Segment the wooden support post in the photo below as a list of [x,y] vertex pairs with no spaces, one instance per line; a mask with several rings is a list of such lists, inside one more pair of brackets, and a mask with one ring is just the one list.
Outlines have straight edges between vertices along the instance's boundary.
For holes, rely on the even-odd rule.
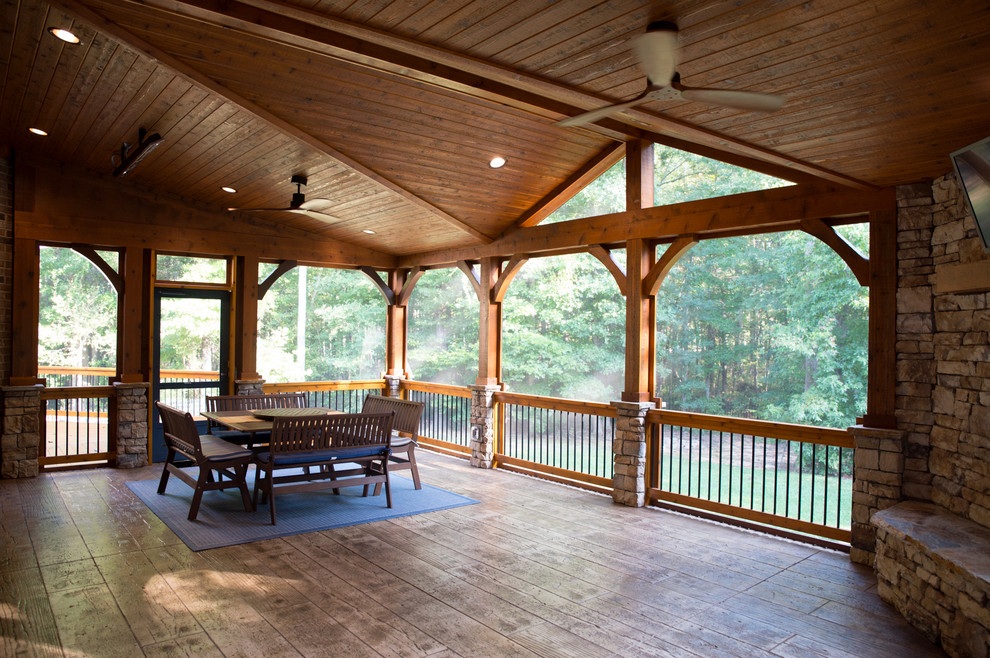
[[255,256],[236,256],[234,267],[233,343],[234,376],[235,380],[248,381],[262,380],[257,368],[258,303],[260,291],[259,276],[259,259]]
[[868,347],[869,356],[868,371],[867,414],[859,421],[866,427],[891,429],[896,427],[895,409],[896,363],[895,347],[896,341],[896,294],[897,290],[896,233],[896,208],[892,199],[889,209],[870,211],[869,282],[870,286],[869,303]]
[[[654,387],[655,341],[654,333],[656,320],[655,295],[644,294],[644,283],[654,265],[655,247],[644,239],[633,239],[626,242],[626,342],[625,383],[621,398],[624,402],[647,402],[652,399]],[[626,195],[628,211],[652,207],[654,203],[653,144],[645,141],[633,141],[626,144]]]
[[388,273],[388,288],[392,291],[395,302],[387,304],[386,345],[386,372],[387,376],[408,377],[407,349],[408,327],[408,306],[404,303],[398,304],[399,295],[407,281],[408,270],[393,270]]
[[36,240],[14,238],[13,243],[12,290],[12,306],[13,310],[11,343],[12,344],[10,386],[31,386],[44,383],[43,379],[38,379],[38,331],[40,296],[39,281],[39,246]]
[[501,301],[494,300],[491,292],[497,288],[499,277],[500,262],[497,258],[490,257],[480,260],[479,291],[480,312],[479,325],[479,366],[476,384],[482,386],[493,386],[501,383],[501,336],[502,322]]
[[150,316],[150,251],[139,247],[126,247],[119,258],[119,276],[122,281],[122,290],[118,297],[118,317],[117,380],[124,383],[148,382],[150,378],[150,333],[147,329],[146,321]]

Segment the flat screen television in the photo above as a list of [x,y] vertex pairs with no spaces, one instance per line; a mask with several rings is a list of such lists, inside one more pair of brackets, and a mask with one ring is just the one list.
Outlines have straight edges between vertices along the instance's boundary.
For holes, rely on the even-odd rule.
[[990,137],[952,153],[951,157],[956,175],[975,221],[984,246],[984,251],[990,253]]

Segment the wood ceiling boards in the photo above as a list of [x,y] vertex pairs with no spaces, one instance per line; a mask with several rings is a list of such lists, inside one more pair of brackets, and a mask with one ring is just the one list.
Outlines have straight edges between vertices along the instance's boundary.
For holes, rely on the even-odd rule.
[[[253,0],[4,0],[0,6],[0,142],[8,148],[110,177],[110,157],[144,127],[166,140],[119,183],[184,200],[254,232],[280,232],[348,243],[396,256],[481,246],[554,205],[554,193],[572,191],[583,170],[620,140],[644,136],[726,153],[742,162],[763,161],[769,170],[863,186],[886,186],[934,178],[950,171],[949,152],[990,134],[990,11],[984,1],[964,0],[949,3],[770,0],[730,3],[702,1],[466,0],[332,2]],[[656,19],[674,20],[680,28],[682,82],[691,86],[761,91],[786,96],[784,109],[770,114],[707,107],[697,103],[655,102],[583,128],[559,128],[553,122],[592,107],[631,98],[646,84],[628,42]],[[333,222],[287,213],[226,213],[225,207],[285,207],[295,189],[288,180],[295,173],[307,174],[306,198],[331,200]],[[69,47],[46,33],[53,25],[74,27],[84,44]],[[494,154],[508,158],[508,166],[494,171],[486,163]],[[46,139],[26,133],[33,124],[50,131]],[[219,191],[223,184],[239,189],[235,196]]]

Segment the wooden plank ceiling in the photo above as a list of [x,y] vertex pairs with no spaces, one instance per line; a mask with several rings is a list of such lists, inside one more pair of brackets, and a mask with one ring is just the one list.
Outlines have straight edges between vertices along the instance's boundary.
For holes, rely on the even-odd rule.
[[[7,148],[110,177],[112,157],[143,128],[163,135],[163,144],[118,182],[230,216],[225,207],[286,207],[293,191],[291,174],[308,175],[307,198],[329,200],[331,222],[289,212],[235,213],[236,221],[289,234],[341,241],[399,256],[485,244],[522,223],[584,171],[588,162],[605,157],[624,140],[643,137],[698,149],[801,181],[815,178],[856,187],[887,186],[934,178],[950,171],[949,152],[990,134],[990,10],[983,0],[958,0],[952,3],[767,0],[752,2],[589,0],[355,0],[351,2],[307,0],[1,0],[0,9],[0,142]],[[582,128],[557,128],[554,121],[596,106],[634,97],[646,84],[628,41],[658,18],[680,25],[681,80],[690,86],[750,90],[785,95],[784,109],[768,115],[684,102],[655,102]],[[68,46],[47,33],[49,27],[69,27],[82,38],[82,45]],[[509,160],[501,170],[487,166],[495,154]],[[28,127],[44,128],[47,138],[28,134]]]

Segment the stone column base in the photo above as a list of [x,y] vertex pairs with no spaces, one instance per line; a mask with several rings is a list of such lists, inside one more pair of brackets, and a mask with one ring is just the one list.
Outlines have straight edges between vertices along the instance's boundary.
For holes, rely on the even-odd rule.
[[654,408],[654,403],[650,402],[645,403],[613,401],[609,404],[617,409],[617,414],[613,447],[613,487],[612,496],[615,503],[642,508],[646,503],[646,427],[645,418],[648,411]]
[[402,381],[405,381],[405,377],[400,375],[384,375],[386,387],[384,394],[389,397],[393,397],[397,398],[401,397],[401,391],[400,387]]
[[120,468],[135,468],[149,464],[148,446],[149,442],[149,383],[122,383],[118,382],[113,384],[116,391],[117,417],[117,433],[116,466]]
[[848,428],[853,436],[855,448],[853,492],[852,497],[852,525],[850,558],[853,562],[873,566],[876,553],[876,531],[870,520],[875,512],[891,507],[901,501],[904,465],[904,431],[898,430],[870,428],[858,425]]
[[471,429],[470,447],[471,451],[470,464],[475,467],[489,469],[493,467],[495,450],[495,439],[494,394],[502,388],[498,385],[475,385],[470,387],[472,392],[470,417]]
[[0,478],[22,478],[35,477],[39,474],[40,434],[40,419],[42,410],[41,391],[44,387],[39,385],[25,387],[13,386],[3,388],[3,432],[0,441]]
[[262,379],[256,380],[235,380],[235,394],[240,395],[258,395],[263,394],[263,385],[266,381]]

